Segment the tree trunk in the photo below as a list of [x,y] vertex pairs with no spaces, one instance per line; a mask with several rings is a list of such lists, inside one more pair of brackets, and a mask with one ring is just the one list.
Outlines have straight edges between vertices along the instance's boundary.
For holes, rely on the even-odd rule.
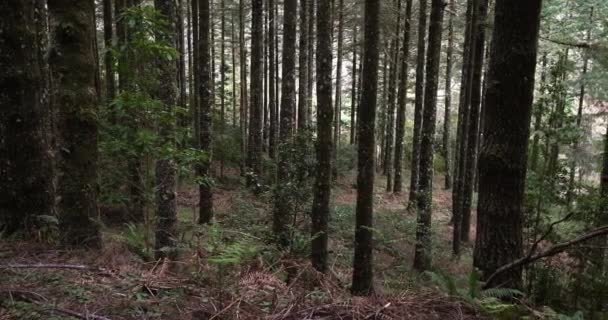
[[471,52],[472,42],[472,33],[474,4],[472,0],[467,1],[465,38],[463,46],[463,61],[462,66],[458,116],[457,133],[454,178],[454,185],[452,201],[452,213],[453,232],[452,247],[454,255],[460,255],[462,222],[462,194],[464,179],[466,147],[467,139],[465,139],[465,132],[467,132],[469,115],[469,97],[472,73],[472,56]]
[[249,137],[248,154],[248,167],[257,175],[262,174],[263,114],[263,34],[263,0],[252,0],[252,28],[251,51],[251,72],[250,95]]
[[373,226],[374,172],[375,125],[378,84],[378,73],[380,36],[380,0],[365,0],[365,45],[362,83],[361,108],[359,112],[358,134],[359,138],[358,155],[357,195],[356,216],[355,241],[353,268],[352,291],[353,295],[369,295],[373,293],[373,265],[372,261],[373,247]]
[[269,70],[269,86],[268,101],[270,114],[269,139],[269,154],[270,158],[275,159],[277,126],[276,116],[277,112],[276,86],[275,82],[276,80],[275,75],[276,71],[275,56],[275,28],[276,26],[274,10],[275,6],[274,0],[268,0],[268,8],[267,8],[269,15],[268,36],[269,56],[268,58],[269,62],[268,66]]
[[399,81],[398,109],[396,121],[395,153],[394,160],[394,178],[393,193],[400,193],[402,190],[402,175],[403,167],[402,162],[404,154],[403,142],[405,133],[405,128],[407,97],[409,58],[411,25],[412,5],[412,0],[406,0],[406,8],[403,41]]
[[[199,67],[200,87],[199,91],[200,97],[200,109],[199,113],[200,133],[200,150],[204,152],[208,155],[208,159],[200,163],[198,167],[198,173],[199,177],[206,180],[210,179],[212,130],[212,109],[213,103],[211,74],[210,37],[210,0],[199,0],[199,21],[200,25],[199,40]],[[200,207],[199,224],[205,224],[210,223],[213,217],[213,195],[210,182],[205,181],[199,185],[199,203]]]
[[237,100],[236,95],[237,87],[236,83],[237,75],[236,50],[237,45],[236,44],[236,37],[235,26],[234,19],[235,21],[235,16],[233,8],[231,8],[231,45],[232,67],[232,125],[235,129],[237,126],[237,112],[236,114],[237,107]]
[[300,0],[300,27],[299,50],[299,79],[298,94],[297,117],[297,126],[298,132],[303,132],[305,129],[309,120],[307,119],[308,105],[308,98],[309,94],[308,90],[308,70],[307,66],[309,62],[308,53],[309,40],[308,35],[308,6],[311,5],[313,0]]
[[[156,259],[167,257],[172,259],[176,257],[177,231],[177,222],[176,183],[177,169],[173,159],[158,159],[156,166],[156,206],[157,222],[155,237],[155,255]],[[177,75],[176,64],[170,59],[159,58],[158,64],[159,72],[159,79],[158,98],[163,104],[166,112],[171,113],[173,108],[177,101]],[[176,6],[174,0],[154,0],[155,7],[169,25],[175,26],[178,19]],[[175,127],[173,123],[165,122],[160,124],[159,135],[165,145],[170,146],[174,144],[173,137]],[[156,36],[159,41],[165,41],[177,49],[178,42],[175,32],[171,31],[167,33],[159,32]]]
[[[531,117],[541,6],[541,0],[533,0],[515,4],[511,1],[497,0],[496,5],[495,25],[493,33],[493,44],[488,73],[483,139],[479,160],[480,188],[478,210],[477,233],[474,256],[474,266],[480,269],[485,278],[502,266],[522,256],[523,207],[527,154]],[[486,285],[490,287],[499,286],[509,288],[521,288],[521,268],[515,268],[510,272],[505,273]]]
[[356,22],[353,28],[353,48],[352,57],[353,55],[352,64],[352,83],[351,94],[350,127],[350,143],[351,145],[355,144],[356,128],[356,114],[357,116],[356,107],[358,94],[357,93],[357,81],[358,77],[357,68],[357,38],[358,26]]
[[[589,56],[588,52],[586,50],[583,54],[583,67],[581,75],[581,81],[579,95],[578,108],[576,120],[577,129],[580,129],[582,121],[584,102],[586,91],[586,78],[588,70]],[[573,158],[570,162],[568,187],[566,197],[568,206],[570,206],[574,196],[575,190],[574,179],[575,181],[576,165],[577,163],[574,155]],[[572,147],[572,154],[575,155],[579,153],[579,142],[576,138]],[[586,40],[588,44],[591,40],[591,31],[592,27],[590,26],[587,31]],[[593,6],[591,9],[589,20],[590,24],[593,20]]]
[[106,102],[112,101],[115,97],[116,92],[115,88],[115,84],[112,52],[111,48],[113,47],[113,29],[112,6],[112,0],[103,0],[104,28],[104,38],[105,50],[104,59],[105,69],[106,91]]
[[425,55],[426,47],[425,36],[426,38],[427,10],[427,0],[419,0],[418,40],[417,47],[415,97],[414,123],[412,149],[412,156],[410,180],[409,201],[408,208],[414,208],[417,200],[417,193],[419,181],[420,146],[423,116],[424,88]]
[[468,242],[470,235],[471,211],[477,154],[479,119],[481,104],[482,74],[485,45],[485,33],[488,5],[488,0],[474,0],[475,9],[472,30],[472,36],[473,40],[471,49],[472,69],[472,82],[470,88],[470,94],[469,117],[467,129],[467,146],[465,158],[465,171],[463,176],[462,191],[462,210],[461,241]]
[[[332,96],[332,48],[331,33],[327,32],[317,34],[317,108],[318,112],[317,119],[317,165],[312,216],[311,234],[312,238],[311,249],[311,258],[313,266],[320,272],[325,272],[327,268],[328,217],[330,212],[332,153],[332,123],[333,119]],[[331,30],[331,14],[329,1],[318,0],[317,30]]]
[[416,243],[414,261],[414,269],[421,271],[431,269],[432,254],[431,223],[432,214],[433,160],[434,138],[436,126],[436,114],[439,71],[441,56],[441,45],[444,10],[443,0],[432,0],[429,27],[429,43],[426,61],[426,82],[425,86],[423,124],[421,132],[420,159],[419,168],[420,176],[417,203],[418,212],[417,220]]
[[49,100],[47,66],[44,58],[46,51],[46,11],[43,4],[33,1],[9,0],[1,2],[0,9],[5,15],[0,20],[0,69],[4,71],[0,75],[0,137],[0,176],[4,177],[0,181],[0,228],[7,235],[22,231],[33,232],[37,221],[37,216],[54,216],[53,159],[49,151],[52,147],[51,111]]
[[[187,108],[187,93],[186,86],[187,88],[186,71],[186,60],[187,50],[184,35],[185,30],[184,27],[184,18],[183,9],[185,0],[178,0],[176,19],[176,30],[177,40],[176,45],[179,52],[178,68],[179,100],[178,105],[182,108]],[[178,119],[180,127],[184,129],[187,128],[187,117],[180,115]]]
[[545,109],[546,99],[542,98],[546,94],[546,90],[547,60],[547,52],[544,52],[541,59],[541,73],[539,95],[539,99],[536,104],[534,108],[534,127],[533,131],[534,133],[533,140],[531,148],[530,165],[530,170],[536,172],[538,169],[538,164],[540,152],[540,137],[538,133],[541,129],[542,125],[542,118],[544,114]]
[[193,75],[193,96],[191,100],[191,108],[193,109],[194,125],[194,144],[196,148],[200,148],[200,138],[201,134],[200,121],[200,67],[201,69],[200,60],[201,56],[199,50],[200,46],[199,35],[200,28],[199,27],[199,4],[200,0],[191,0],[192,31],[192,64],[193,64],[191,72]]
[[95,117],[98,102],[95,86],[95,57],[92,38],[95,31],[94,20],[94,0],[49,0],[48,4],[52,45],[49,60],[53,82],[53,103],[58,107],[58,140],[60,153],[57,167],[59,175],[58,192],[60,199],[58,206],[60,221],[59,229],[62,234],[62,243],[69,246],[101,247],[99,228],[93,220],[97,215],[97,131],[97,121]]
[[[315,67],[315,57],[314,59],[315,52],[314,48],[315,38],[315,0],[306,0],[309,2],[308,9],[308,65],[308,73],[307,78],[308,82],[308,86],[307,90],[308,94],[308,103],[307,118],[310,122],[312,118],[313,108],[313,91],[315,80]],[[309,123],[309,127],[313,130],[311,122]]]
[[[225,0],[220,0],[220,19],[221,23],[220,38],[220,127],[219,134],[223,142],[225,134],[226,112],[226,99],[225,88],[226,76],[225,71],[227,67],[226,65],[225,52]],[[220,176],[223,177],[224,175],[224,156],[222,155],[220,162]]]
[[[450,16],[448,24],[448,45],[446,55],[445,95],[443,137],[442,153],[445,164],[445,169],[444,188],[447,190],[451,189],[452,185],[452,180],[451,173],[452,169],[451,162],[451,117],[452,91],[451,93],[452,81],[453,53],[454,31],[453,22],[454,18],[454,14],[450,12]],[[455,12],[454,4],[454,0],[450,0],[449,6],[450,11]]]
[[[293,117],[296,106],[295,80],[296,62],[296,34],[297,12],[297,0],[284,0],[283,52],[282,75],[282,93],[281,98],[279,148],[278,181],[279,185],[289,183],[290,181],[290,175],[288,159],[289,146],[292,142],[294,131],[294,126]],[[273,220],[273,230],[280,246],[285,247],[289,245],[289,234],[288,225],[292,214],[289,203],[283,199],[277,198],[275,201],[275,206]]]
[[247,135],[248,127],[248,103],[247,80],[247,49],[245,35],[245,13],[244,0],[239,0],[239,37],[240,59],[240,79],[241,77],[240,86],[241,92],[240,103],[240,117],[241,147],[241,156],[242,160],[241,167],[241,173],[244,174],[247,166],[248,146],[247,140],[248,134]]
[[392,164],[393,156],[394,135],[395,127],[395,114],[397,90],[398,72],[399,67],[400,37],[401,4],[401,0],[397,0],[397,24],[396,33],[394,34],[393,47],[394,52],[391,61],[391,65],[389,79],[389,87],[386,119],[387,119],[386,128],[386,134],[385,167],[387,178],[386,192],[391,192],[393,189],[393,162]]
[[341,128],[342,92],[342,64],[344,28],[344,0],[339,0],[338,16],[338,39],[337,58],[336,81],[335,99],[334,124],[334,135],[333,142],[334,140],[332,155],[332,177],[334,181],[338,179],[338,173],[336,164],[337,160],[338,150],[340,143]]

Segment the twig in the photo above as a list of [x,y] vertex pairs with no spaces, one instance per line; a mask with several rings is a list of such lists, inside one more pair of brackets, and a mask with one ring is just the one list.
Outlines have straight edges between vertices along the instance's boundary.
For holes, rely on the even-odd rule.
[[99,274],[111,276],[113,274],[102,268],[88,266],[82,265],[75,265],[53,264],[9,264],[7,265],[0,265],[0,269],[65,269],[87,271],[91,271],[99,273]]
[[540,39],[558,44],[568,46],[586,49],[593,47],[593,44],[591,44],[584,42],[571,42],[562,40],[554,39],[553,39],[546,37],[541,36]]
[[608,225],[606,225],[592,230],[571,240],[554,245],[546,250],[534,255],[529,254],[525,257],[518,259],[499,268],[487,278],[486,283],[482,288],[486,289],[498,275],[515,268],[532,263],[543,258],[555,255],[564,251],[568,248],[572,246],[603,235],[608,235]]

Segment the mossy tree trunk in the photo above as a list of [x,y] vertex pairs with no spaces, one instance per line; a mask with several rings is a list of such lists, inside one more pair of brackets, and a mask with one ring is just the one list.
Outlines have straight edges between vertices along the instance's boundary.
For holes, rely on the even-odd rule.
[[[156,164],[156,209],[157,223],[155,235],[155,255],[157,259],[164,257],[175,258],[175,247],[177,243],[177,232],[176,227],[177,223],[176,184],[177,173],[175,161],[168,159],[159,159]],[[166,112],[171,113],[178,100],[177,64],[172,60],[160,57],[158,62],[159,72],[159,80],[158,97],[164,106]],[[177,9],[174,0],[155,0],[153,4],[169,25],[175,26],[177,19]],[[175,145],[174,136],[175,124],[165,122],[160,125],[159,135],[165,145]],[[156,35],[157,39],[167,43],[177,50],[178,45],[175,28],[170,28],[168,33],[160,33]]]
[[436,122],[437,93],[438,85],[444,9],[443,0],[432,0],[429,28],[429,43],[426,61],[426,82],[424,92],[424,105],[423,122],[421,134],[419,170],[420,174],[419,187],[417,198],[417,220],[416,241],[414,261],[414,269],[421,271],[431,269],[432,255],[431,222],[432,212],[434,141]]
[[414,105],[414,124],[413,133],[412,150],[409,198],[408,208],[416,208],[415,204],[417,200],[417,193],[419,181],[419,175],[420,149],[424,102],[424,79],[426,43],[427,7],[427,0],[419,0],[418,34],[416,66],[415,100]]
[[[289,146],[292,142],[295,124],[293,118],[296,107],[296,94],[295,90],[296,78],[296,34],[297,12],[297,0],[284,0],[283,46],[282,67],[282,88],[280,118],[279,146],[278,181],[279,185],[289,183],[290,179],[289,165]],[[292,214],[291,209],[291,205],[280,197],[275,198],[275,206],[273,214],[273,232],[280,246],[287,247],[290,243],[288,225]]]
[[263,0],[252,0],[252,24],[251,53],[251,68],[250,99],[249,132],[248,155],[248,167],[257,175],[262,174],[263,128],[263,100],[264,96],[263,89],[264,78],[263,71]]
[[408,80],[409,59],[412,7],[412,0],[406,0],[406,5],[405,22],[403,40],[399,83],[398,106],[396,122],[395,150],[394,161],[394,176],[393,193],[399,193],[402,191],[402,178],[404,150],[403,143],[405,132],[406,108],[407,102]]
[[[452,77],[454,44],[454,14],[450,14],[448,25],[448,44],[446,54],[445,92],[443,133],[442,138],[442,154],[445,164],[444,187],[447,191],[452,188],[452,182],[451,137],[451,124],[452,84]],[[450,10],[454,13],[454,0],[450,0],[448,5]]]
[[59,156],[57,164],[58,174],[58,187],[61,240],[64,245],[73,246],[101,247],[99,230],[95,220],[97,213],[97,164],[98,158],[97,137],[98,133],[97,120],[96,65],[94,48],[92,38],[95,31],[94,20],[94,0],[49,0],[48,5],[50,19],[51,47],[49,61],[53,86],[52,101],[58,112],[58,144]]
[[300,25],[299,48],[299,63],[298,72],[299,76],[297,114],[297,128],[298,132],[304,132],[306,128],[309,119],[307,119],[308,107],[308,101],[310,93],[308,91],[308,65],[309,61],[308,54],[309,41],[308,32],[308,6],[312,5],[313,0],[300,0]]
[[[492,37],[493,43],[488,72],[487,88],[485,100],[484,137],[480,152],[479,162],[480,188],[478,207],[477,233],[474,256],[474,267],[478,268],[486,278],[502,266],[522,256],[522,232],[524,216],[523,207],[528,147],[533,96],[541,6],[541,0],[534,0],[517,3],[506,0],[497,0],[496,4],[495,25]],[[494,282],[486,284],[491,287],[521,288],[521,268],[515,268],[495,278]]]
[[[317,108],[318,112],[317,119],[317,162],[316,179],[314,187],[314,198],[312,210],[312,225],[311,230],[312,241],[311,245],[312,249],[311,256],[312,264],[318,271],[325,272],[327,268],[328,257],[327,256],[328,226],[331,192],[332,144],[332,123],[334,118],[332,104],[332,48],[331,33],[327,32],[317,34]],[[317,30],[331,30],[331,24],[330,1],[318,0]]]
[[4,14],[0,22],[0,107],[0,162],[0,229],[7,234],[31,231],[36,225],[38,215],[54,216],[54,193],[52,180],[53,170],[52,147],[51,143],[52,133],[50,124],[52,117],[49,102],[47,69],[44,59],[46,47],[46,12],[41,4],[34,1],[8,0],[0,3],[0,9]]
[[369,295],[373,293],[373,213],[375,163],[375,130],[378,84],[378,77],[380,36],[380,0],[365,0],[365,30],[364,61],[361,81],[362,89],[358,126],[358,163],[355,241],[352,284],[351,288],[353,295]]

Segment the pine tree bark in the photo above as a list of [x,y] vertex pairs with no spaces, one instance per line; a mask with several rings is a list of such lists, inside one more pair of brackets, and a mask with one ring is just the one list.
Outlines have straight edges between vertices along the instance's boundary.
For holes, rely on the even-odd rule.
[[336,80],[334,122],[334,135],[333,142],[334,140],[332,155],[332,179],[335,181],[338,177],[338,173],[336,164],[337,160],[338,150],[340,144],[341,126],[342,98],[342,71],[344,31],[344,0],[339,0],[338,9],[338,38],[337,59]]
[[406,0],[406,11],[404,19],[405,20],[400,72],[399,81],[398,108],[396,122],[395,152],[394,159],[394,178],[393,193],[399,193],[402,191],[402,178],[404,150],[403,145],[405,132],[406,108],[407,102],[408,80],[409,58],[411,25],[412,7],[412,0]]
[[308,6],[312,5],[312,0],[300,0],[300,26],[299,49],[299,79],[298,94],[297,117],[297,128],[298,132],[303,132],[307,126],[308,98],[309,94],[308,89],[308,65],[309,61],[308,54],[309,39],[308,34]]
[[[309,2],[308,9],[308,66],[308,76],[307,74],[308,86],[307,90],[308,94],[308,99],[307,120],[310,122],[312,118],[313,110],[313,92],[315,80],[315,36],[316,35],[315,30],[316,30],[315,26],[316,8],[314,0],[306,0]],[[311,127],[311,123],[309,123],[309,127],[313,128]]]
[[357,82],[358,77],[357,66],[357,49],[358,47],[357,42],[357,38],[358,26],[355,22],[353,29],[353,34],[352,71],[351,105],[350,116],[350,144],[353,145],[355,144],[356,130],[356,118],[357,112],[356,108],[358,95],[357,92],[358,87]]
[[81,246],[97,248],[101,246],[99,229],[93,220],[97,215],[97,126],[95,115],[98,101],[95,85],[95,56],[92,38],[95,31],[94,20],[94,0],[49,0],[48,4],[51,38],[51,49],[49,61],[53,83],[52,102],[58,109],[58,140],[60,153],[57,164],[58,174],[58,208],[60,219],[61,242],[68,246]]
[[458,116],[454,179],[454,184],[452,202],[452,213],[453,232],[452,247],[454,255],[459,255],[461,246],[462,214],[463,207],[462,202],[463,197],[462,194],[464,179],[463,177],[465,169],[465,159],[467,147],[467,140],[464,136],[468,129],[469,107],[469,98],[470,88],[472,81],[472,56],[471,52],[472,42],[472,33],[474,4],[474,0],[467,0],[467,6],[466,17],[465,38],[463,46],[463,61],[462,66]]
[[427,14],[427,0],[419,0],[419,7],[418,34],[416,68],[415,99],[414,106],[414,126],[413,131],[412,154],[410,181],[409,200],[408,208],[416,208],[417,195],[420,171],[419,169],[421,136],[424,106],[424,80],[426,43],[425,40],[426,36]]
[[[176,188],[177,168],[175,163],[171,158],[166,159],[159,159],[156,164],[156,212],[157,216],[155,238],[155,256],[157,260],[166,257],[173,259],[176,257],[177,231],[177,205],[176,198],[177,192]],[[159,76],[158,98],[163,104],[166,112],[171,113],[178,100],[177,78],[178,74],[177,65],[169,59],[159,58],[158,64]],[[168,24],[176,27],[178,18],[176,5],[173,0],[155,0],[154,4],[156,9],[163,17]],[[164,144],[171,145],[175,143],[173,136],[176,124],[165,122],[160,124],[159,134]],[[176,36],[181,34],[171,31],[167,33],[159,32],[156,36],[157,40],[169,43],[172,47],[177,49],[179,41]],[[178,28],[171,28],[168,30],[175,30]]]
[[[328,222],[330,210],[332,159],[332,123],[333,119],[332,96],[332,48],[331,33],[327,32],[317,34],[317,108],[318,112],[317,119],[317,162],[316,179],[314,187],[314,197],[312,211],[311,240],[311,258],[313,267],[321,272],[326,272],[328,259],[327,254],[328,232]],[[318,0],[317,30],[331,30],[331,13],[329,1]]]
[[[210,0],[198,0],[199,2],[199,77],[200,85],[199,89],[200,99],[199,119],[200,133],[200,144],[199,149],[207,154],[208,159],[198,164],[198,174],[200,178],[209,179],[212,155],[211,147],[212,139],[212,110],[213,102],[211,74],[210,37]],[[211,222],[213,217],[213,195],[210,183],[204,182],[199,185],[199,204],[200,208],[199,219],[199,224],[206,224]]]
[[106,91],[106,102],[112,101],[115,97],[115,77],[113,65],[113,59],[112,52],[111,48],[113,47],[113,28],[112,5],[112,0],[103,0],[104,36],[105,51],[104,58],[105,69]]
[[[292,140],[295,131],[293,118],[296,107],[295,76],[296,72],[296,34],[297,12],[297,0],[284,0],[283,42],[282,73],[282,88],[280,117],[279,148],[278,181],[279,185],[289,183],[290,177],[288,158],[289,146]],[[275,206],[273,214],[273,231],[278,243],[282,247],[287,247],[290,241],[288,227],[292,213],[288,202],[278,198],[275,201]]]
[[[184,0],[178,0],[177,5],[175,28],[177,30],[176,35],[177,37],[176,46],[179,53],[179,58],[177,62],[179,94],[178,105],[182,108],[187,108],[187,86],[188,86],[186,74],[186,65],[187,47],[185,39],[184,14],[183,10],[184,8]],[[178,119],[180,128],[187,128],[187,117],[180,115]]]
[[397,91],[398,72],[399,66],[400,40],[401,0],[397,0],[397,27],[392,46],[394,52],[392,52],[389,80],[388,103],[386,108],[386,135],[385,166],[385,170],[387,177],[386,191],[390,193],[393,189],[393,152],[395,123],[395,114]]
[[470,237],[471,211],[473,191],[473,187],[475,179],[475,171],[477,156],[479,118],[481,105],[482,75],[485,45],[485,32],[488,4],[488,0],[474,0],[475,9],[472,29],[472,34],[473,40],[471,49],[472,69],[472,80],[470,88],[470,99],[468,127],[466,148],[465,163],[465,170],[463,178],[462,191],[462,212],[461,241],[468,242]]
[[[448,24],[448,43],[446,55],[445,93],[443,133],[442,154],[445,164],[444,188],[447,190],[451,189],[452,183],[451,138],[451,115],[452,93],[452,78],[454,38],[454,28],[453,26],[454,14],[450,13],[450,16]],[[454,4],[454,0],[450,0],[448,5],[451,12],[455,12]]]
[[352,283],[351,290],[354,295],[369,295],[373,293],[373,208],[374,174],[375,125],[378,84],[378,73],[380,36],[380,0],[365,0],[365,34],[364,59],[362,83],[361,107],[359,111],[358,136],[358,161],[357,194],[355,240]]
[[268,66],[269,70],[269,86],[268,101],[270,114],[269,139],[269,155],[271,159],[275,159],[276,151],[277,127],[277,112],[276,83],[275,84],[276,79],[275,75],[276,71],[275,54],[275,28],[276,30],[275,4],[274,0],[268,0],[268,8],[267,8],[269,16],[268,35],[269,56],[268,58],[269,62]]
[[17,232],[33,232],[36,225],[38,215],[54,216],[53,160],[51,154],[52,145],[51,112],[49,100],[47,68],[45,60],[46,46],[46,10],[36,1],[9,0],[1,2],[0,7],[4,15],[0,22],[0,69],[4,71],[0,75],[0,137],[0,197],[0,228],[7,236]]
[[199,34],[200,29],[199,26],[199,4],[200,0],[191,0],[192,31],[192,64],[193,64],[191,73],[193,74],[193,96],[191,100],[191,108],[193,109],[194,127],[195,133],[194,144],[197,149],[200,145],[201,128],[200,127],[200,57],[199,47],[200,49]]
[[[547,58],[547,52],[544,52],[541,59],[541,67],[539,89],[539,96],[540,98],[537,102],[534,108],[534,129],[533,129],[535,133],[541,130],[542,124],[542,120],[545,109],[545,99],[541,98],[546,94]],[[540,153],[540,138],[539,134],[534,134],[531,148],[530,165],[530,170],[537,172],[538,168],[538,164]]]
[[414,260],[414,269],[421,271],[431,269],[432,255],[431,223],[432,217],[433,171],[433,155],[436,121],[437,95],[441,54],[441,44],[443,27],[444,5],[443,0],[432,0],[429,28],[429,43],[426,61],[426,82],[425,86],[423,124],[421,132],[420,159],[419,167],[420,175],[417,205],[418,210],[415,253]]
[[[226,72],[225,72],[227,68],[225,54],[225,28],[226,30],[225,21],[225,0],[220,0],[220,68],[220,122],[219,135],[223,138],[225,134],[226,116],[226,94],[225,90],[226,80]],[[220,177],[224,177],[224,156],[222,155],[220,162]]]
[[[474,256],[474,267],[479,268],[485,278],[502,266],[522,256],[523,205],[526,171],[528,142],[529,137],[540,19],[541,0],[534,0],[515,4],[511,1],[497,0],[493,37],[493,44],[488,72],[487,88],[485,100],[486,111],[484,121],[483,143],[481,147],[479,161],[480,189],[478,207],[477,233]],[[521,268],[515,268],[497,277],[486,286],[491,287],[521,288]]]
[[239,37],[240,59],[240,102],[240,116],[241,146],[241,156],[243,160],[241,167],[241,173],[244,174],[247,166],[248,146],[248,104],[249,106],[247,83],[247,49],[245,35],[245,13],[244,0],[239,0]]
[[263,129],[263,80],[264,82],[263,70],[263,0],[252,0],[252,27],[251,50],[251,68],[250,101],[249,132],[248,157],[248,166],[254,174],[258,175],[262,173]]

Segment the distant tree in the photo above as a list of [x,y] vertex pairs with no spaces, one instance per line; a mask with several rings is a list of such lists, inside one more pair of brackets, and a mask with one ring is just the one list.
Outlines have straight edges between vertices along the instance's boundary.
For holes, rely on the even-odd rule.
[[358,164],[355,242],[353,266],[352,293],[356,295],[369,295],[373,293],[373,230],[374,170],[375,129],[378,82],[378,74],[380,35],[380,0],[365,0],[365,31],[364,60],[362,76],[361,80],[362,84],[361,107],[359,111],[358,134]]
[[[169,158],[160,158],[156,164],[156,206],[157,222],[155,237],[155,255],[157,259],[164,257],[174,258],[175,254],[174,250],[177,242],[177,205],[176,201],[177,171],[175,162]],[[159,78],[158,98],[163,103],[165,111],[171,113],[178,100],[177,83],[177,66],[172,59],[162,58],[158,63],[159,71]],[[178,18],[176,3],[172,0],[154,0],[155,8],[171,26],[175,26]],[[159,135],[166,145],[174,145],[174,134],[175,124],[170,122],[162,122],[159,130]],[[178,40],[174,28],[170,28],[168,32],[158,32],[156,38],[177,50]]]
[[269,17],[268,34],[268,59],[269,83],[268,87],[269,91],[268,96],[268,101],[270,114],[269,127],[269,155],[271,158],[275,158],[276,151],[277,129],[278,129],[277,122],[277,117],[278,105],[277,100],[276,79],[275,72],[276,74],[277,65],[275,59],[275,37],[276,29],[275,4],[274,0],[268,0],[267,9]]
[[355,144],[356,136],[356,121],[357,111],[356,107],[358,96],[357,91],[358,87],[357,82],[358,77],[357,68],[357,48],[358,50],[357,39],[358,26],[356,23],[353,27],[353,31],[352,38],[353,36],[352,65],[352,74],[351,76],[352,80],[351,99],[350,122],[350,143],[351,145]]
[[[332,49],[331,32],[322,32],[317,35],[317,108],[318,112],[317,119],[317,160],[316,181],[314,187],[314,198],[312,210],[312,247],[311,258],[313,266],[318,270],[324,273],[327,269],[327,259],[328,226],[331,192],[332,144],[332,125],[333,119],[332,96]],[[331,5],[329,1],[318,0],[317,30],[331,30]]]
[[415,100],[414,105],[414,121],[411,164],[410,173],[410,181],[409,200],[408,208],[416,208],[415,203],[417,200],[417,195],[419,180],[420,147],[424,105],[424,79],[426,43],[427,7],[427,0],[419,0],[418,34],[416,66]]
[[[442,141],[442,154],[445,164],[444,188],[447,190],[452,188],[452,182],[451,139],[451,120],[452,88],[452,78],[454,43],[454,14],[450,14],[448,24],[448,44],[446,52],[446,63],[445,84],[444,117]],[[453,13],[455,9],[454,0],[450,0],[448,6]]]
[[249,131],[248,152],[248,167],[256,174],[260,174],[262,169],[263,133],[263,85],[264,81],[263,68],[263,0],[252,0],[252,27],[251,50],[251,73]]
[[[397,0],[396,13],[397,11],[397,18],[396,31],[392,38],[393,38],[391,45],[392,49],[390,53],[391,54],[390,63],[390,70],[388,88],[388,100],[386,104],[386,126],[385,131],[386,137],[384,157],[384,168],[387,179],[386,191],[389,192],[393,190],[393,153],[395,122],[395,113],[397,93],[397,88],[400,48],[400,38],[401,0]],[[395,10],[394,3],[393,4],[393,10]]]
[[0,182],[0,230],[6,234],[22,231],[31,231],[36,225],[38,216],[54,216],[54,202],[53,173],[51,151],[52,147],[51,112],[49,101],[47,67],[44,59],[46,52],[46,11],[42,2],[14,0],[0,2],[0,10],[5,13],[0,22],[0,105]]
[[417,217],[416,243],[414,261],[414,268],[418,270],[427,270],[431,269],[432,255],[431,223],[432,217],[432,210],[434,143],[436,123],[437,96],[442,34],[443,26],[444,4],[442,0],[432,0],[429,28],[429,43],[426,61],[426,80],[425,85],[423,123],[421,133],[419,174],[419,187],[416,200],[418,212]]
[[200,205],[199,224],[210,223],[213,217],[213,196],[211,182],[209,182],[211,161],[212,125],[212,110],[213,102],[211,77],[210,34],[210,11],[209,0],[199,0],[199,24],[200,28],[199,37],[199,78],[200,84],[199,91],[200,97],[199,120],[199,128],[200,132],[199,143],[199,149],[209,155],[209,159],[199,164],[197,169],[199,177],[205,180],[199,186],[199,207]]
[[[505,0],[496,0],[493,42],[488,72],[487,90],[485,99],[484,136],[479,158],[479,199],[477,212],[478,216],[474,260],[474,265],[487,277],[500,267],[522,256],[522,232],[524,216],[523,207],[528,145],[532,107],[541,5],[542,0],[534,0],[518,3]],[[486,286],[494,287],[521,288],[521,268],[514,268],[497,277]]]
[[106,101],[112,101],[115,97],[116,93],[115,84],[115,80],[114,63],[113,59],[112,50],[110,50],[113,46],[113,21],[112,0],[103,0],[103,12],[104,34],[104,42],[106,50],[104,56],[105,71],[106,89]]
[[[297,12],[297,0],[284,0],[283,42],[282,71],[282,88],[280,118],[278,178],[279,188],[281,184],[288,183],[290,178],[288,158],[289,146],[293,141],[294,129],[295,124],[293,120],[293,116],[296,109],[295,75],[296,67],[296,34]],[[277,198],[275,201],[275,206],[273,214],[273,231],[280,245],[286,247],[289,243],[288,225],[291,215],[289,203],[283,199]]]
[[308,34],[308,18],[309,16],[308,7],[313,5],[313,0],[300,0],[300,25],[299,48],[299,71],[298,69],[299,77],[298,93],[297,116],[297,126],[298,132],[303,132],[308,124],[309,119],[307,119],[308,105],[308,101],[310,93],[308,90],[308,65],[309,61],[308,52],[309,54],[308,47],[310,46]]
[[338,177],[338,173],[336,163],[338,148],[340,144],[341,126],[342,98],[342,69],[344,38],[344,0],[338,0],[338,42],[337,55],[336,78],[334,121],[334,135],[333,142],[334,140],[332,155],[332,179],[336,180]]
[[94,28],[94,0],[49,0],[48,4],[51,38],[51,51],[49,57],[50,71],[53,82],[53,105],[57,107],[58,117],[57,121],[59,158],[57,159],[58,179],[58,187],[61,240],[63,244],[71,246],[101,247],[101,240],[99,230],[93,219],[97,216],[97,161],[98,157],[97,138],[98,131],[96,113],[98,103],[95,84],[95,70],[96,66],[93,40]]
[[401,64],[399,80],[398,106],[396,122],[395,152],[394,159],[394,178],[393,193],[399,193],[402,191],[402,181],[403,161],[404,153],[403,146],[405,131],[405,123],[407,99],[408,83],[409,59],[412,8],[412,0],[406,0],[406,11],[404,19],[405,21],[401,60]]

